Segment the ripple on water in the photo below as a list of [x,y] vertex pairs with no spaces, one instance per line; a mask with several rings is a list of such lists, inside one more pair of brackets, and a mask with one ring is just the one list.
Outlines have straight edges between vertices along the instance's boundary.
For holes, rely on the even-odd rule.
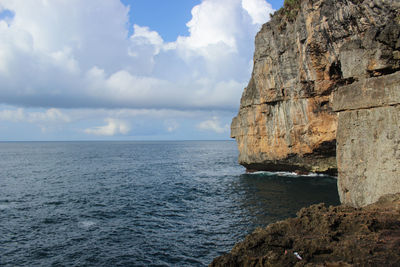
[[237,165],[237,150],[234,141],[212,142],[72,142],[0,143],[0,169],[6,176],[0,180],[0,250],[1,256],[0,265],[11,266],[180,266],[205,266],[215,257],[231,249],[234,244],[257,227],[293,215],[302,206],[324,201],[334,205],[338,202],[335,180],[326,178],[297,176],[275,173],[243,174],[244,169]]
[[5,210],[10,208],[10,205],[6,204],[0,204],[0,210]]
[[82,220],[84,221],[79,221],[78,224],[79,227],[84,229],[88,229],[96,225],[97,223],[95,221],[87,220]]

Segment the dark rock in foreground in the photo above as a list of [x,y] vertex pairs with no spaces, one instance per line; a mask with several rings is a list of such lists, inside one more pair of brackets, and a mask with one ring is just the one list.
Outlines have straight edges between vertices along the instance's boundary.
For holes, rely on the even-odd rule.
[[[384,196],[376,203],[359,209],[346,206],[326,207],[322,204],[315,205],[302,209],[298,212],[297,217],[278,222],[270,225],[264,229],[258,229],[246,237],[244,241],[237,243],[230,253],[214,259],[210,266],[347,266],[400,266],[400,194]],[[302,259],[296,258],[295,251]]]

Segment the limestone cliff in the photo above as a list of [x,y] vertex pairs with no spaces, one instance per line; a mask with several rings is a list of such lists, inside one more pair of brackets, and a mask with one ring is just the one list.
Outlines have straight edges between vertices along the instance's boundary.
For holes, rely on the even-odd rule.
[[244,90],[238,115],[233,119],[231,127],[231,136],[237,140],[240,154],[238,162],[250,170],[275,170],[329,172],[334,173],[336,169],[336,144],[337,116],[332,109],[333,92],[338,88],[369,77],[392,73],[400,69],[400,41],[399,37],[400,11],[400,0],[298,0],[277,12],[262,28],[256,36],[253,73],[248,85]]
[[290,4],[273,16],[272,20],[263,26],[256,38],[256,47],[252,77],[242,96],[239,113],[232,123],[232,135],[238,142],[240,153],[239,162],[250,169],[265,170],[292,170],[326,172],[338,167],[338,189],[342,206],[325,208],[322,204],[302,209],[295,218],[271,224],[266,228],[257,230],[235,246],[230,253],[214,259],[210,266],[399,266],[400,256],[400,53],[400,0],[286,0]]
[[339,88],[334,95],[334,108],[338,113],[337,150],[337,158],[339,174],[338,181],[338,190],[342,204],[360,207],[376,202],[382,195],[400,192],[400,71],[392,74],[376,77],[363,79],[350,85]]

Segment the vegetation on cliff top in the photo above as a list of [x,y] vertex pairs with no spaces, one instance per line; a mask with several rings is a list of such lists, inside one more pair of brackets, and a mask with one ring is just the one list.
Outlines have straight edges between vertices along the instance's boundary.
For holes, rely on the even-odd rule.
[[271,15],[271,18],[277,15],[278,19],[281,20],[281,24],[278,28],[282,30],[286,27],[286,23],[289,22],[294,22],[296,18],[296,17],[299,12],[301,8],[301,4],[302,0],[284,0],[284,4],[283,7],[276,11],[275,14]]
[[288,21],[294,21],[295,17],[296,17],[301,6],[301,0],[285,0],[284,2],[283,11]]

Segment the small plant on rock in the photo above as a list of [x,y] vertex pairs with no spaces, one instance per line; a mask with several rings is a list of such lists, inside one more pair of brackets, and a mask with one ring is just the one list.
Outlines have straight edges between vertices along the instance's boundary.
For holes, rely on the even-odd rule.
[[289,21],[293,21],[296,17],[297,14],[300,9],[301,4],[301,0],[284,0],[284,12],[286,16],[286,17]]

